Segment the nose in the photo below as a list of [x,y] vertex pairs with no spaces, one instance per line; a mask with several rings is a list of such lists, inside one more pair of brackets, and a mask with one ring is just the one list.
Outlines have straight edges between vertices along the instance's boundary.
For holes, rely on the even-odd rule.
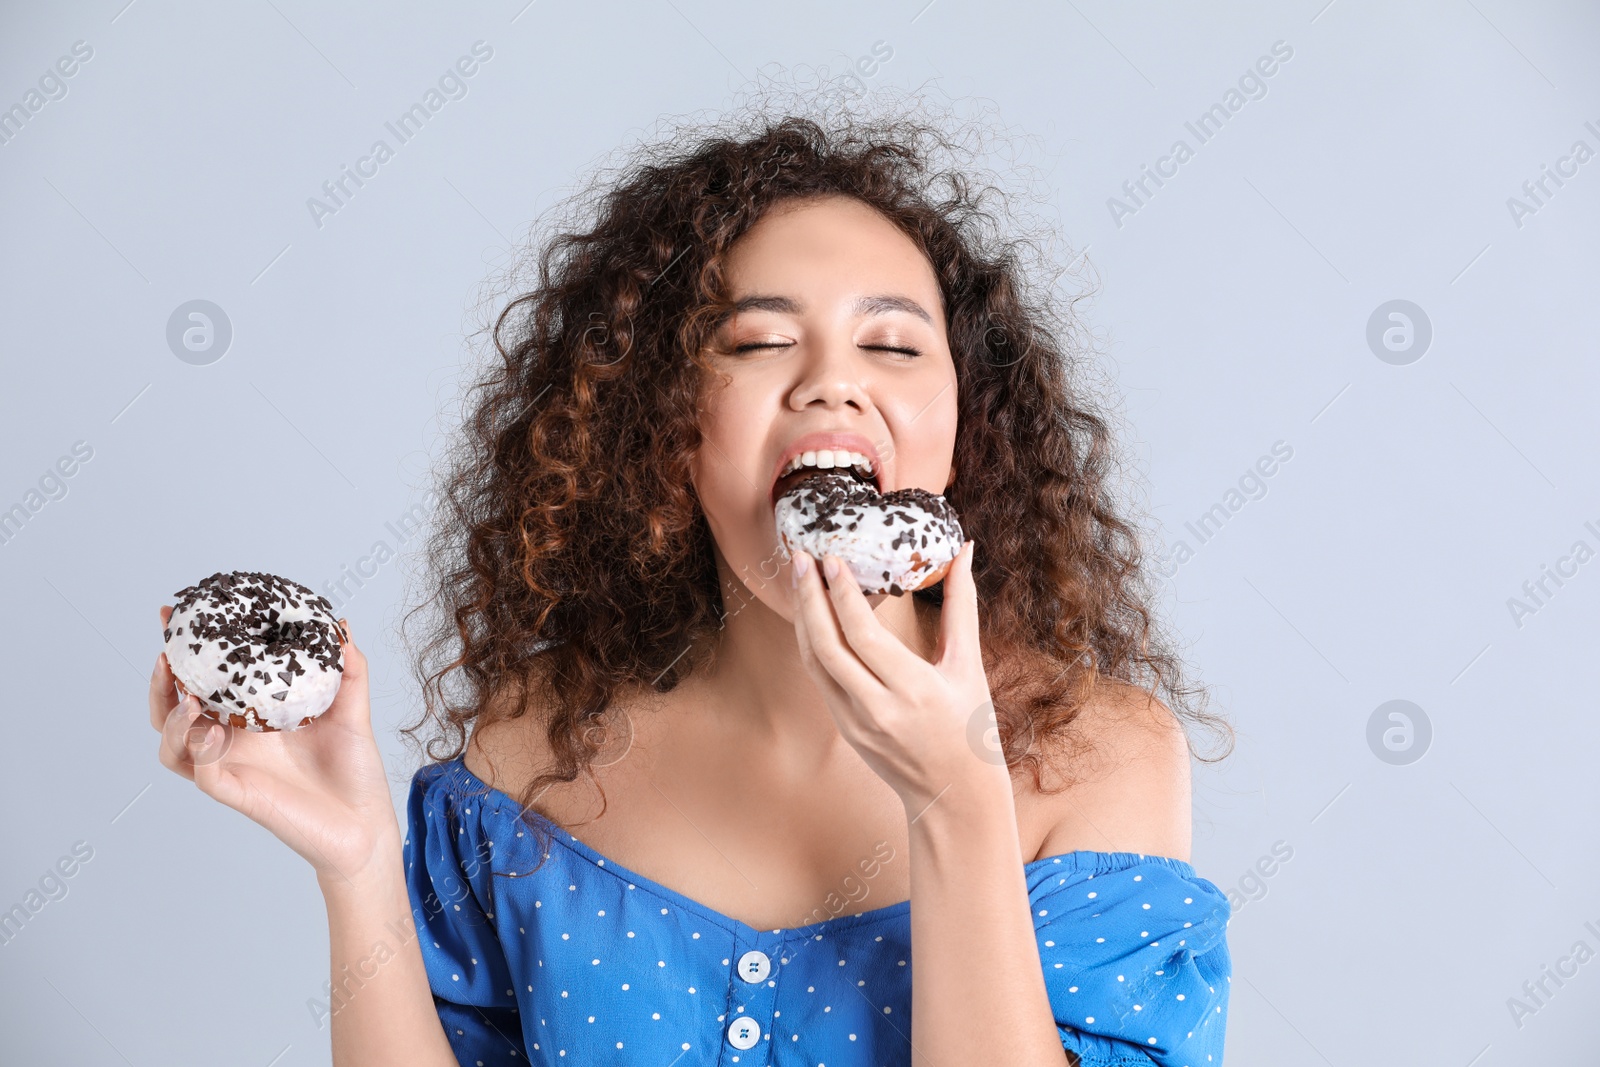
[[867,369],[847,339],[827,339],[810,346],[810,350],[798,364],[798,378],[790,394],[790,407],[798,412],[816,404],[830,410],[849,406],[862,414],[869,409],[865,379]]

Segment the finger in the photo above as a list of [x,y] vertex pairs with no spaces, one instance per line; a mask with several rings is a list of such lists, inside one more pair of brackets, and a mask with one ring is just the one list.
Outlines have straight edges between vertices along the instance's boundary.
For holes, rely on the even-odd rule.
[[819,661],[812,646],[804,614],[799,608],[799,593],[797,589],[794,616],[798,648],[802,664],[830,707],[836,706],[844,707],[850,696],[832,677]]
[[157,655],[150,682],[149,693],[149,714],[152,727],[159,731],[163,729],[169,715],[178,701],[173,675],[164,652]]
[[370,704],[368,666],[366,658],[353,641],[348,619],[340,619],[342,673],[338,690],[324,717],[339,721],[370,728]]
[[174,608],[170,605],[165,605],[160,608],[159,612],[161,623],[164,629],[169,623]]
[[941,667],[980,652],[976,587],[971,570],[976,543],[969,539],[963,545],[944,580],[944,600],[941,610],[939,634],[935,664]]
[[172,709],[162,727],[158,758],[163,766],[189,780],[194,781],[194,768],[189,756],[186,737],[199,710],[197,701],[191,696]]
[[862,662],[845,642],[828,595],[822,586],[822,577],[814,560],[798,583],[799,602],[796,613],[803,613],[812,654],[834,680],[858,701],[865,703],[887,692],[886,688]]
[[189,732],[188,741],[193,770],[192,779],[201,791],[212,798],[253,818],[254,814],[246,808],[247,792],[243,766],[228,758],[232,728],[202,719]]
[[888,687],[894,679],[907,677],[908,673],[926,667],[926,663],[881,622],[866,599],[852,571],[838,557],[828,557],[823,566],[830,561],[835,565],[835,577],[827,579],[827,588],[843,639],[869,670]]

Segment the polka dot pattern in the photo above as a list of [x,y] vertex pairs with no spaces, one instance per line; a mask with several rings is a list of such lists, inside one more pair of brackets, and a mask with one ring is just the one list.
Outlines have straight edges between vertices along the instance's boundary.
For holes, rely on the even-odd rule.
[[[757,930],[628,870],[532,813],[543,834],[529,832],[516,800],[478,781],[459,759],[424,767],[412,778],[404,852],[407,883],[427,974],[445,1033],[461,1064],[774,1063],[777,1048],[792,1063],[909,1065],[911,986],[910,901],[786,929]],[[1084,1067],[1220,1063],[1230,970],[1225,935],[1229,907],[1224,896],[1182,861],[1123,853],[1074,852],[1024,865],[1047,990],[1064,1046],[1076,1052]]]
[[1029,865],[1027,880],[1045,982],[1064,1045],[1078,1054],[1085,1067],[1147,1063],[1173,1067],[1221,1063],[1231,965],[1225,934],[1231,911],[1225,895],[1186,863],[1169,857],[1079,851]]

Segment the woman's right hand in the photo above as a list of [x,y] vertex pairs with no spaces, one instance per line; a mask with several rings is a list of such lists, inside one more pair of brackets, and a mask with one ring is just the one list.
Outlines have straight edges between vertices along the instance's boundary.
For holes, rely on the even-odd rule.
[[[308,725],[292,731],[256,732],[218,723],[200,714],[198,698],[191,694],[180,702],[165,652],[158,655],[149,687],[150,724],[161,733],[160,763],[195,783],[202,792],[262,825],[308,861],[324,886],[341,881],[352,882],[371,873],[374,864],[398,863],[399,833],[388,782],[371,726],[367,661],[347,635],[341,647],[343,675],[331,707]],[[167,624],[173,608],[164,605],[159,612],[163,629]]]

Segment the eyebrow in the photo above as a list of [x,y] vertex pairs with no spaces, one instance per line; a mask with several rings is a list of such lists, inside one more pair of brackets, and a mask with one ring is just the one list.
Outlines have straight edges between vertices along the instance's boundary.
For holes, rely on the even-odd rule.
[[[896,312],[910,313],[931,325],[933,320],[928,311],[915,301],[907,297],[890,294],[857,297],[850,309],[855,314],[873,316]],[[736,314],[748,311],[769,311],[787,314],[801,314],[805,307],[793,298],[776,295],[753,295],[742,298],[735,302],[731,311],[722,319],[723,323]]]

